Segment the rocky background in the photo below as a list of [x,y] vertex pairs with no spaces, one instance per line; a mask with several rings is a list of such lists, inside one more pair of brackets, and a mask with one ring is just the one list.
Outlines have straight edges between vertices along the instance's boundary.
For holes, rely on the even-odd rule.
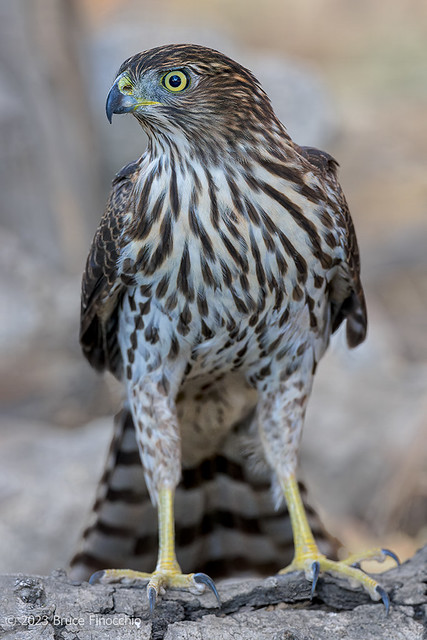
[[0,539],[0,572],[46,573],[66,565],[85,520],[102,467],[120,394],[113,380],[98,377],[83,359],[78,347],[79,285],[85,258],[115,171],[144,150],[143,134],[131,118],[115,118],[112,128],[105,119],[104,100],[116,70],[124,58],[140,50],[170,42],[194,42],[220,49],[251,68],[260,79],[296,142],[321,146],[339,159],[342,179],[358,232],[370,319],[369,340],[355,352],[347,352],[342,334],[337,335],[319,370],[304,432],[302,464],[306,481],[331,531],[354,551],[378,544],[392,548],[405,559],[427,540],[427,250],[427,131],[425,120],[427,101],[427,4],[422,0],[320,0],[308,3],[295,0],[214,0],[204,3],[199,0],[31,0],[0,0]]

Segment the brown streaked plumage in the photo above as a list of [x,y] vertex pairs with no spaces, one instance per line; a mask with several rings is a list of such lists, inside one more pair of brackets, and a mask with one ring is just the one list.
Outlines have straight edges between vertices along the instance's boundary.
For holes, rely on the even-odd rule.
[[[115,178],[108,205],[93,242],[82,284],[81,345],[93,367],[109,370],[124,383],[127,398],[96,504],[96,514],[75,564],[83,570],[110,561],[121,567],[139,556],[149,564],[155,540],[154,507],[159,501],[159,520],[171,535],[168,498],[175,493],[178,557],[186,572],[227,562],[230,567],[276,569],[289,560],[290,525],[282,494],[290,507],[297,554],[292,568],[302,568],[301,537],[310,548],[310,562],[323,562],[304,524],[302,534],[295,523],[295,475],[299,440],[314,373],[333,332],[346,320],[348,346],[357,346],[366,335],[366,310],[359,274],[359,253],[350,214],[337,178],[337,162],[325,152],[295,144],[276,117],[266,94],[250,72],[217,51],[193,45],[170,45],[137,54],[123,63],[107,99],[107,114],[132,112],[148,134],[148,147],[140,159],[124,168]],[[182,577],[175,559],[168,559],[162,541],[156,576],[165,587]],[[272,485],[278,510],[275,515],[265,485]],[[378,588],[359,579],[375,598],[383,595]],[[159,587],[150,579],[150,604]],[[315,515],[310,514],[311,526],[320,531]]]
[[[176,516],[175,520],[177,553],[183,571],[200,570],[215,578],[244,573],[248,574],[269,575],[291,560],[293,551],[292,532],[286,506],[275,509],[271,498],[270,477],[265,466],[248,464],[245,425],[237,425],[227,443],[217,455],[204,459],[201,464],[183,469],[182,477],[176,492]],[[115,418],[115,432],[104,473],[101,479],[90,520],[85,530],[79,549],[72,561],[72,576],[78,579],[87,579],[94,572],[108,567],[153,570],[157,554],[157,530],[156,511],[149,498],[135,436],[135,430],[131,414],[124,409]],[[324,552],[330,554],[336,554],[336,541],[325,532],[317,516],[307,502],[305,488],[301,485],[312,528]]]

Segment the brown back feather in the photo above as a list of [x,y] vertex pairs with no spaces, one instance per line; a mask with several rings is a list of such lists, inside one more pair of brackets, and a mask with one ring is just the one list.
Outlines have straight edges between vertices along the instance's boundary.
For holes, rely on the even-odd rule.
[[100,370],[108,369],[117,376],[121,368],[121,357],[117,343],[117,320],[120,299],[125,289],[118,276],[117,265],[121,247],[121,236],[123,228],[123,220],[131,204],[130,195],[137,178],[139,166],[138,161],[127,165],[115,176],[106,209],[92,243],[82,281],[80,340],[84,355],[95,369]]
[[[331,155],[324,151],[311,147],[300,147],[300,151],[305,158],[322,173],[324,178],[329,179],[333,184],[340,197],[341,203],[341,208],[340,212],[343,217],[346,231],[347,247],[347,257],[346,264],[347,270],[344,276],[347,281],[347,287],[344,287],[344,297],[342,293],[343,289],[342,282],[333,291],[331,299],[332,311],[332,329],[334,333],[345,319],[347,321],[346,334],[348,345],[352,348],[357,346],[365,340],[367,329],[367,312],[365,298],[360,278],[360,257],[355,230],[348,206],[337,177],[338,163]],[[334,293],[338,294],[335,300]],[[340,274],[341,279],[344,274]]]

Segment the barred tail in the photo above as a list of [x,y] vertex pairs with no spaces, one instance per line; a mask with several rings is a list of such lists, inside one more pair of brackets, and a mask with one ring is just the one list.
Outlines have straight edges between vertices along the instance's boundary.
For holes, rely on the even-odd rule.
[[[175,512],[176,553],[183,572],[202,571],[216,578],[238,573],[273,574],[292,561],[293,551],[292,531],[288,514],[285,505],[275,511],[267,472],[259,470],[254,471],[244,456],[236,453],[241,447],[225,447],[221,454],[206,460],[196,467],[184,469],[181,482],[176,491]],[[108,456],[106,467],[99,485],[90,523],[84,532],[79,550],[71,561],[71,576],[75,579],[87,579],[94,571],[107,568],[128,568],[144,571],[153,571],[157,558],[157,514],[150,501],[145,484],[130,412],[125,409],[115,419],[115,432]],[[322,551],[332,556],[337,552],[334,542],[324,529],[315,513],[307,503],[305,489],[301,486],[302,494],[312,529]]]

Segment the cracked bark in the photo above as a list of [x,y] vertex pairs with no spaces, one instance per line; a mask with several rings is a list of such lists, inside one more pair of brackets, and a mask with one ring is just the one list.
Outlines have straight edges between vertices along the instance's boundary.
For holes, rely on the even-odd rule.
[[372,603],[364,592],[349,590],[348,585],[326,577],[320,578],[315,597],[310,603],[310,586],[301,574],[260,579],[227,580],[217,584],[223,602],[221,610],[217,609],[213,595],[209,592],[197,597],[185,592],[168,592],[158,603],[154,616],[150,616],[144,588],[119,585],[72,584],[63,571],[54,572],[50,577],[0,575],[0,638],[71,640],[123,639],[156,640],[257,640],[267,638],[274,640],[386,640],[425,640],[427,636],[427,545],[405,564],[382,575],[380,581],[389,593],[391,605],[388,618],[381,603]]

